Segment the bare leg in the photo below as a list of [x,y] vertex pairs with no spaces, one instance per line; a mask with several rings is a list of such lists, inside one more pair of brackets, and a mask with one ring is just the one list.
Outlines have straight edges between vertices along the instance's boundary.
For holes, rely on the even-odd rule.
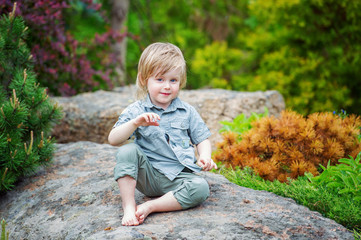
[[135,194],[136,180],[129,176],[125,176],[125,177],[120,178],[117,180],[120,191],[120,192],[124,214],[122,221],[122,225],[128,226],[132,226],[139,225],[139,222],[135,214],[136,210],[135,196],[133,195]]
[[153,200],[148,201],[142,204],[137,207],[136,216],[138,220],[139,224],[142,224],[146,218],[150,213],[157,212],[164,212],[181,210],[182,208],[174,196],[172,192],[167,193],[161,197]]

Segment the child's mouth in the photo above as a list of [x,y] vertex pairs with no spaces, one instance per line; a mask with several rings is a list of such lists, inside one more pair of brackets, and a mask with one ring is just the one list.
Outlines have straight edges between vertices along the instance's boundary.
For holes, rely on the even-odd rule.
[[161,93],[163,95],[168,96],[172,93]]

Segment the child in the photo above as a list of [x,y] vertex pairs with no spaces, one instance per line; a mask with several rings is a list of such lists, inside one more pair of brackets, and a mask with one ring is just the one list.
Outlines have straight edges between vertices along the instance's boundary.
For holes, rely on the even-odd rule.
[[[190,105],[182,101],[178,97],[179,90],[186,85],[186,65],[182,53],[178,47],[169,43],[154,43],[147,47],[142,54],[139,61],[137,80],[137,94],[140,99],[126,108],[119,117],[109,135],[108,140],[111,145],[119,145],[134,135],[135,141],[120,147],[116,155],[116,165],[114,169],[115,178],[119,185],[124,213],[122,225],[131,226],[142,224],[147,216],[153,212],[173,211],[190,208],[200,204],[209,196],[209,187],[207,181],[194,173],[203,170],[208,171],[217,167],[211,158],[211,145],[208,139],[211,133],[195,109]],[[160,197],[136,206],[134,195],[136,188],[144,194],[151,197]],[[192,143],[196,146],[199,156],[197,164]]]

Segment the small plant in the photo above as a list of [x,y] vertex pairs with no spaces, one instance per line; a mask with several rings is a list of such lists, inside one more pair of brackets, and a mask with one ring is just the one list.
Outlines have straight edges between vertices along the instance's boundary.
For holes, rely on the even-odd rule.
[[346,111],[347,110],[342,109],[339,111],[333,111],[333,114],[335,114],[339,116],[343,119],[347,117],[348,115]]
[[269,111],[265,106],[264,110],[264,113],[257,114],[257,113],[252,112],[250,117],[247,118],[245,114],[243,113],[234,118],[232,122],[224,121],[219,122],[224,126],[220,129],[221,134],[222,133],[229,132],[237,133],[239,137],[243,132],[249,131],[252,127],[252,122],[259,120],[261,118],[265,117],[269,115]]
[[2,227],[1,234],[1,238],[0,240],[8,240],[9,238],[9,232],[6,232],[6,221],[3,219],[1,222],[1,229]]
[[355,240],[361,240],[361,233],[356,230],[352,231],[354,232],[354,236]]
[[339,160],[340,164],[331,167],[329,162],[326,168],[321,165],[323,172],[319,176],[309,179],[318,185],[321,185],[333,190],[339,194],[350,194],[353,198],[353,200],[361,203],[361,151],[355,159],[351,156],[348,158],[343,158]]

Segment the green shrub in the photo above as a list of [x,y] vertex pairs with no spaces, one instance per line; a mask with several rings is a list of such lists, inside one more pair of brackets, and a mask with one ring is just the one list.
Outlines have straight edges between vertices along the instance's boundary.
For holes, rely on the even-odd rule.
[[348,158],[343,158],[339,160],[339,164],[332,166],[328,163],[327,167],[321,166],[323,171],[319,176],[309,179],[314,183],[319,186],[323,186],[327,188],[331,191],[335,191],[337,193],[341,195],[349,195],[355,202],[359,202],[361,204],[361,151],[355,159],[351,156]]
[[249,16],[247,20],[249,28],[245,28],[238,32],[238,40],[242,49],[247,51],[244,65],[249,66],[240,78],[247,90],[276,89],[284,95],[287,106],[303,114],[307,114],[318,111],[329,111],[343,107],[354,113],[360,113],[360,99],[358,95],[361,89],[358,79],[361,73],[359,53],[361,46],[360,41],[361,37],[361,6],[358,0],[345,0],[291,1],[258,1],[249,2]]
[[14,183],[21,177],[30,172],[35,170],[38,166],[46,164],[51,160],[54,148],[53,141],[49,135],[53,123],[60,119],[62,114],[58,106],[53,104],[48,97],[46,90],[37,84],[35,74],[32,70],[31,55],[24,42],[26,36],[27,30],[21,17],[15,17],[12,12],[9,16],[2,16],[0,20],[0,67],[1,71],[6,71],[7,78],[10,82],[0,87],[0,166],[0,192],[7,191],[14,187]]
[[252,112],[250,117],[245,117],[247,116],[243,113],[234,118],[232,122],[226,121],[221,121],[219,122],[223,125],[219,132],[221,133],[232,132],[233,132],[240,136],[243,133],[251,129],[252,127],[252,122],[259,120],[261,118],[265,117],[269,115],[269,111],[265,106],[264,111],[264,113],[256,114],[258,113]]
[[192,73],[196,77],[197,81],[197,86],[194,82],[191,86],[198,88],[204,86],[209,86],[215,88],[233,89],[233,81],[232,76],[237,74],[240,70],[242,66],[242,62],[240,61],[243,55],[242,51],[238,49],[228,47],[227,42],[223,41],[224,42],[215,42],[202,48],[197,49],[195,53],[194,58],[191,62]]
[[213,87],[245,91],[264,90],[278,90],[284,97],[288,107],[300,113],[305,114],[342,108],[357,114],[361,113],[359,94],[361,90],[360,78],[361,74],[361,59],[359,55],[361,48],[361,6],[358,0],[336,0],[288,1],[281,0],[267,1],[258,0],[248,1],[240,0],[218,1],[184,1],[180,0],[170,1],[161,0],[157,1],[133,0],[131,4],[128,25],[133,39],[129,41],[127,65],[133,81],[136,76],[136,64],[143,47],[154,41],[168,41],[179,45],[189,63],[188,88]]

